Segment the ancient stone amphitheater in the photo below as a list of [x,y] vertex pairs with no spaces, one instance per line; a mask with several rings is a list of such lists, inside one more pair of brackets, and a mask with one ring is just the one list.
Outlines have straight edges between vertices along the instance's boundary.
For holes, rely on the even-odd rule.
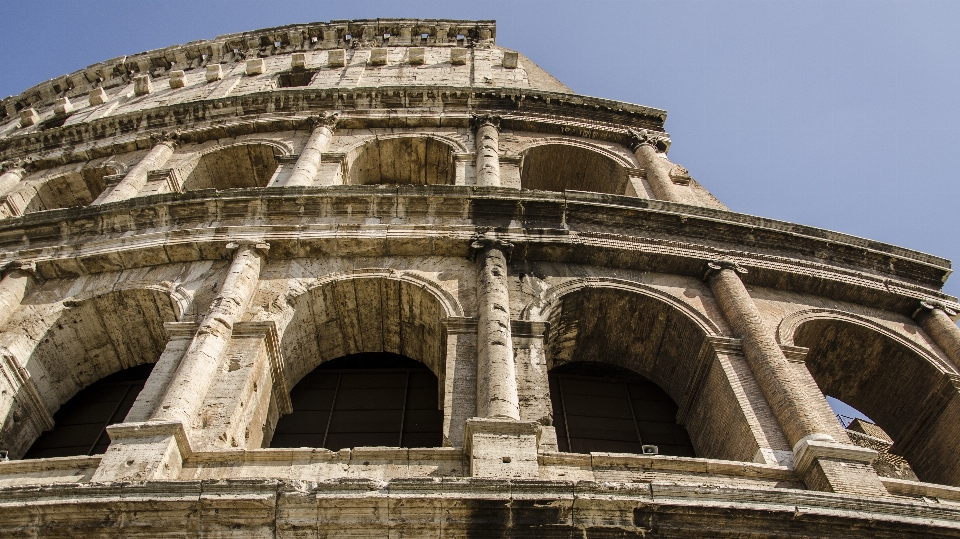
[[[575,94],[522,54],[497,46],[493,21],[378,19],[298,25],[241,33],[110,60],[33,87],[0,106],[0,264],[0,419],[0,537],[751,537],[960,537],[960,331],[951,319],[960,305],[940,291],[951,264],[941,258],[834,232],[731,212],[667,155],[664,110]],[[872,418],[843,428],[823,395],[843,400]]]

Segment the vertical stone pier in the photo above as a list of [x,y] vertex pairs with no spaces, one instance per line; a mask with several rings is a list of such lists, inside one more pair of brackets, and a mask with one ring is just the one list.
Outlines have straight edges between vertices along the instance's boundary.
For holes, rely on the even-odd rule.
[[663,156],[670,147],[671,141],[665,133],[660,133],[643,130],[630,130],[630,145],[636,156],[642,168],[646,171],[646,179],[656,198],[665,201],[682,203],[683,199],[669,174],[673,164]]
[[7,165],[0,173],[0,195],[7,193],[20,182],[26,173],[25,169],[23,167],[15,165]]
[[746,270],[733,261],[721,260],[708,263],[705,277],[724,316],[736,336],[741,339],[744,355],[763,393],[789,442],[793,446],[795,469],[810,489],[864,495],[886,495],[886,490],[870,465],[877,452],[847,443],[840,443],[829,433],[832,429],[823,423],[821,418],[830,415],[817,413],[818,407],[827,406],[825,399],[821,402],[812,402],[797,377],[792,374],[786,358],[763,319],[740,277]]
[[314,128],[304,147],[294,167],[293,171],[283,184],[283,186],[306,186],[313,185],[319,172],[323,152],[328,148],[337,119],[336,115],[314,118]]
[[0,280],[0,326],[6,323],[20,305],[29,289],[38,280],[35,264],[27,262],[13,262],[5,267],[2,271],[2,280]]
[[465,449],[470,458],[471,475],[478,477],[519,478],[537,477],[538,472],[537,453],[541,427],[533,422],[521,422],[512,340],[508,286],[507,259],[513,247],[511,243],[500,239],[491,231],[474,238],[471,247],[478,265],[477,299],[478,311],[477,342],[477,418],[468,420],[465,427]]
[[160,141],[149,151],[147,155],[131,168],[123,178],[112,190],[104,191],[91,205],[99,205],[134,198],[147,183],[150,170],[161,169],[173,153],[176,147],[176,141],[167,139]]
[[499,129],[501,117],[492,115],[473,115],[471,122],[475,131],[476,165],[476,186],[501,186],[500,170]]
[[[133,409],[141,413],[144,408],[154,408],[148,421],[115,424],[107,428],[112,442],[93,481],[146,480],[177,477],[183,460],[192,452],[189,436],[209,388],[216,382],[216,376],[231,339],[234,325],[239,322],[258,285],[260,272],[270,245],[263,243],[227,244],[227,249],[234,250],[233,258],[219,291],[188,345],[166,386],[165,393],[156,406],[136,403]],[[169,371],[183,347],[182,339],[171,339],[169,355],[166,351],[161,357],[164,369]],[[144,392],[143,398],[156,399],[155,382],[146,384],[155,390]]]
[[940,302],[929,302],[923,301],[918,309],[914,312],[913,317],[955,365],[960,367],[960,329],[952,319],[957,313]]

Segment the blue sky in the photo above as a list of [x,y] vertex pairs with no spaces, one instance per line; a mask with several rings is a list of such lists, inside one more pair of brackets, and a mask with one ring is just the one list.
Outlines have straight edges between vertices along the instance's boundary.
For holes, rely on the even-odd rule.
[[[64,2],[3,0],[0,4],[0,35],[4,35],[4,53],[0,58],[0,95],[17,94],[36,83],[114,57],[233,32],[292,23],[338,19],[391,17],[497,19],[499,45],[519,50],[578,92],[667,109],[667,127],[674,141],[670,155],[733,210],[845,232],[960,261],[960,239],[955,231],[960,150],[960,2],[942,1],[606,1],[413,1],[398,2],[342,1],[116,1]],[[960,276],[948,280],[945,291],[960,296]]]

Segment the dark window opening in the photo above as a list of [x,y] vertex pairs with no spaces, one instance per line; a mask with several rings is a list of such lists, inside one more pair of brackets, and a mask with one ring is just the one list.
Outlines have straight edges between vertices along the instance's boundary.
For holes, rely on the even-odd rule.
[[105,427],[123,421],[146,382],[154,364],[143,364],[105,377],[80,391],[54,414],[55,427],[38,438],[23,457],[27,459],[103,454],[111,443]]
[[685,428],[676,422],[678,407],[664,391],[651,381],[629,370],[600,363],[586,362],[573,362],[550,371],[549,380],[559,451],[581,453],[597,452],[642,453],[642,445],[657,445],[659,454],[677,456],[696,457],[694,449]]
[[424,364],[407,357],[388,353],[364,353],[346,356],[326,362],[304,377],[292,390],[293,412],[279,419],[270,447],[319,447],[336,451],[344,448],[377,446],[392,447],[439,447],[442,443],[442,426],[443,414],[438,405],[438,379]]
[[317,69],[308,70],[300,68],[285,72],[279,74],[278,83],[280,88],[299,87],[308,86],[312,80],[314,76],[318,71]]

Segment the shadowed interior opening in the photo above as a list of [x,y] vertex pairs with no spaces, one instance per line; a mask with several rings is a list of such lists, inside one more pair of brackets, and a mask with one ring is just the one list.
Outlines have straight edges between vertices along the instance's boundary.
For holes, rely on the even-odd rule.
[[265,187],[278,167],[277,155],[280,151],[273,146],[265,144],[242,144],[224,148],[203,155],[183,183],[183,190],[215,189],[220,190],[237,188]]
[[53,430],[43,433],[25,454],[24,459],[93,455],[105,453],[110,442],[106,427],[123,421],[146,382],[154,364],[143,364],[107,376],[83,389],[61,407],[53,416],[55,426]]
[[87,206],[95,200],[105,189],[104,176],[111,174],[111,168],[91,168],[54,177],[34,187],[35,191],[32,195],[28,195],[28,200],[22,213],[29,213],[47,210]]
[[651,381],[629,370],[601,363],[587,362],[573,362],[554,369],[549,372],[550,391],[559,449],[565,452],[585,453],[596,452],[641,453],[644,445],[657,445],[659,454],[692,457],[696,455],[685,428],[676,422],[678,407],[666,393]]
[[628,179],[625,169],[614,160],[598,152],[576,146],[564,144],[546,144],[524,151],[521,172],[521,188],[550,191],[576,190],[621,195],[625,193]]
[[363,146],[350,164],[349,175],[349,183],[356,185],[394,184],[399,185],[450,185],[454,183],[455,169],[453,161],[453,149],[447,144],[436,139],[428,137],[400,137],[398,138],[378,139]]
[[337,451],[344,448],[363,447],[437,447],[442,445],[443,412],[438,408],[437,377],[422,363],[401,355],[381,352],[354,354],[325,362],[301,379],[291,392],[293,412],[280,418],[269,447],[318,447]]

